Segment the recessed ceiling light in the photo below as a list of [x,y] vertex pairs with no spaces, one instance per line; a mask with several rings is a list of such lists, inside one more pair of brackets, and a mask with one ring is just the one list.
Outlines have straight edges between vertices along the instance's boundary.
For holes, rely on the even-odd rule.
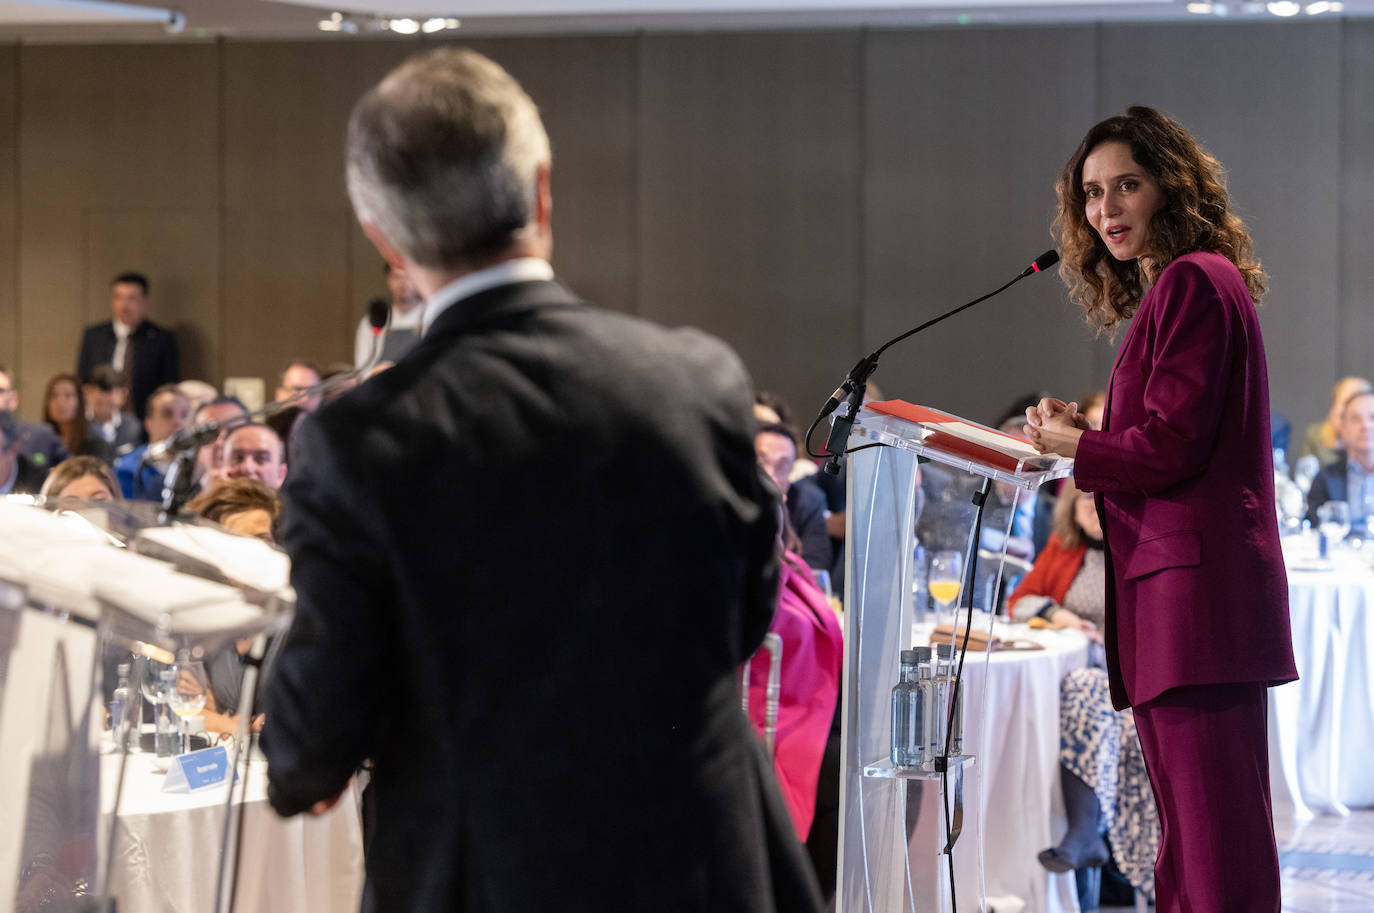
[[1269,13],[1276,16],[1283,17],[1289,17],[1297,15],[1301,11],[1302,7],[1298,3],[1293,0],[1277,0],[1277,2],[1269,2],[1266,7]]

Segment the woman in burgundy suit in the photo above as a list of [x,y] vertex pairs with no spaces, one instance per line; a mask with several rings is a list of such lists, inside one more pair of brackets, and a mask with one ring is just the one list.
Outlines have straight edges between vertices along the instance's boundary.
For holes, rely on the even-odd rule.
[[1165,913],[1279,913],[1280,887],[1269,794],[1266,727],[1267,687],[1297,678],[1291,648],[1286,579],[1275,518],[1266,364],[1255,307],[1265,287],[1246,227],[1229,209],[1221,166],[1175,121],[1147,107],[1134,107],[1091,128],[1059,178],[1057,227],[1064,261],[1061,271],[1091,325],[1110,332],[1132,317],[1112,372],[1102,431],[1091,431],[1074,405],[1050,398],[1028,411],[1030,436],[1040,449],[1075,457],[1074,477],[1079,489],[1094,492],[1106,540],[1107,591],[1105,633],[1112,702],[1132,708],[1161,819],[1161,849],[1156,864],[1157,909]]

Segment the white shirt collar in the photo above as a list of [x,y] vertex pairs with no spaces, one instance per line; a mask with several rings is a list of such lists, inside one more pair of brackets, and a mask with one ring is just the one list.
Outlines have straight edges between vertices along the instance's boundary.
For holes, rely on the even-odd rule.
[[134,328],[124,324],[117,320],[111,320],[116,337],[120,339],[128,337],[132,332]]
[[425,304],[421,335],[426,334],[439,316],[451,306],[480,292],[499,286],[518,282],[552,280],[554,276],[553,269],[547,261],[537,258],[519,258],[501,262],[493,266],[465,274],[435,292]]

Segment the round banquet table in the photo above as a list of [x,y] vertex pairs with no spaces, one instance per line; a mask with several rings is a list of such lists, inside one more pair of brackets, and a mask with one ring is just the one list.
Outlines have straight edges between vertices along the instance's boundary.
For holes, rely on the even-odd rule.
[[996,624],[998,638],[1037,641],[1044,649],[994,651],[984,664],[984,654],[969,651],[964,668],[965,706],[965,753],[975,756],[975,763],[965,769],[965,826],[953,852],[961,908],[977,892],[978,858],[974,848],[981,832],[984,848],[984,884],[990,908],[1031,913],[1066,913],[1079,910],[1073,873],[1051,874],[1038,864],[1037,853],[1056,843],[1066,829],[1059,778],[1060,728],[1059,724],[1060,682],[1067,673],[1088,663],[1088,640],[1077,631],[1030,631],[1023,625]]
[[[110,888],[121,909],[143,913],[212,913],[227,784],[190,794],[161,793],[165,774],[155,769],[151,755],[139,753],[129,755],[121,799]],[[239,872],[237,909],[257,913],[354,913],[359,907],[364,877],[358,795],[352,782],[341,801],[323,816],[298,815],[289,819],[279,818],[266,802],[265,764],[256,760],[246,766],[247,788],[244,810],[243,860]],[[103,843],[113,803],[120,756],[112,753],[101,756],[100,772]]]
[[1374,671],[1369,660],[1374,653],[1374,628],[1369,621],[1374,606],[1374,574],[1368,564],[1370,544],[1363,551],[1338,554],[1333,562],[1323,564],[1307,559],[1289,560],[1289,592],[1293,639],[1299,681],[1270,690],[1269,727],[1271,782],[1275,807],[1304,818],[1321,813],[1344,815],[1353,807],[1374,807]]

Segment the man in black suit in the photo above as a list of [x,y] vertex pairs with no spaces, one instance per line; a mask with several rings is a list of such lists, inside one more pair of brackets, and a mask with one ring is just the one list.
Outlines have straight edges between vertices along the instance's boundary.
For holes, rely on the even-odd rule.
[[750,384],[737,358],[722,343],[695,330],[673,331],[586,305],[552,278],[548,141],[532,101],[500,67],[473,52],[448,48],[410,59],[358,102],[348,129],[348,186],[363,229],[389,263],[405,269],[428,303],[421,341],[394,367],[326,406],[297,431],[285,493],[283,542],[292,559],[297,612],[270,678],[264,735],[273,807],[286,815],[331,805],[363,759],[372,758],[376,816],[367,861],[366,910],[537,912],[605,910],[818,911],[818,891],[759,742],[739,708],[738,669],[762,640],[776,603],[777,502],[754,461]]
[[39,494],[48,471],[36,465],[20,453],[20,424],[11,412],[0,410],[0,496],[11,494]]
[[144,275],[133,271],[117,275],[111,284],[112,320],[87,327],[83,335],[78,359],[77,376],[85,383],[91,381],[96,366],[107,363],[129,378],[131,399],[138,420],[144,419],[146,400],[158,386],[180,382],[178,349],[175,334],[146,319],[149,282]]

